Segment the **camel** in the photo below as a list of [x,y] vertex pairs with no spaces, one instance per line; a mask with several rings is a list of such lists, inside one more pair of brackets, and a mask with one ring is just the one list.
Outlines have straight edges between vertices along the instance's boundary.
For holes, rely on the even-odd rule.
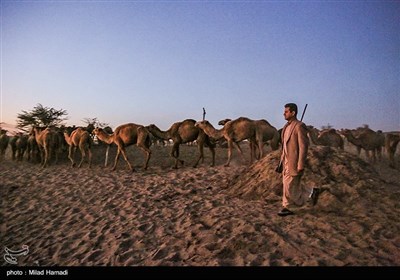
[[[351,131],[352,135],[357,138],[361,135],[366,132],[368,133],[371,131],[373,131],[367,126],[369,125],[365,125],[352,130]],[[379,133],[379,137],[383,148],[384,145],[384,136],[381,130],[378,130],[377,133]],[[357,150],[357,155],[360,156],[362,147],[360,146],[356,146]],[[368,152],[366,151],[365,151],[367,155],[368,157]],[[380,152],[379,157],[381,154]]]
[[40,151],[41,155],[41,163],[43,168],[45,168],[48,164],[48,160],[49,162],[51,154],[54,150],[56,155],[55,164],[58,160],[58,152],[56,151],[59,147],[59,138],[57,134],[50,128],[45,128],[34,127],[31,131],[30,135],[31,134],[35,136],[35,139]]
[[22,161],[23,157],[24,154],[27,148],[28,142],[28,136],[21,133],[17,133],[14,137],[10,139],[10,144],[12,151],[12,160],[18,159],[16,160],[18,161]]
[[312,126],[307,126],[308,132],[312,142],[316,145],[327,146],[339,148],[344,151],[344,142],[341,136],[337,133],[335,129],[323,130],[325,131],[320,132],[315,128]]
[[143,167],[145,170],[147,169],[149,160],[151,155],[151,151],[149,148],[151,145],[151,143],[148,130],[144,126],[132,123],[129,123],[118,126],[112,134],[109,134],[100,128],[96,128],[93,130],[93,134],[96,135],[99,140],[109,145],[115,143],[118,148],[114,163],[112,170],[115,171],[121,152],[130,170],[133,172],[135,171],[128,159],[126,152],[125,147],[135,144],[147,155],[146,160]]
[[378,153],[378,157],[381,158],[381,152],[383,144],[382,141],[382,133],[377,133],[370,129],[366,129],[362,132],[360,133],[358,137],[355,137],[349,129],[346,129],[341,131],[342,135],[346,137],[348,141],[359,148],[363,148],[366,152],[367,158],[370,159],[369,152],[370,151],[372,151],[372,162],[376,162],[376,152]]
[[7,130],[1,129],[0,132],[0,160],[4,158],[6,150],[8,146],[9,142],[9,136],[6,134]]
[[263,158],[263,147],[269,140],[272,150],[277,150],[279,147],[280,134],[279,134],[278,130],[267,121],[263,119],[255,121],[256,125],[256,142],[258,143],[262,142],[263,144],[259,148],[260,154],[259,158]]
[[173,143],[172,148],[170,153],[171,157],[175,158],[175,164],[173,168],[177,169],[179,163],[184,164],[183,160],[179,159],[179,148],[180,144],[188,143],[197,140],[197,143],[199,152],[199,156],[196,162],[193,167],[197,167],[198,164],[201,159],[205,160],[204,159],[203,147],[205,143],[209,148],[212,154],[212,162],[211,166],[215,166],[215,144],[211,143],[209,137],[200,129],[195,126],[196,121],[192,119],[186,119],[185,121],[179,122],[174,123],[167,131],[163,131],[159,129],[156,125],[152,124],[147,127],[151,134],[158,138],[166,140],[172,139]]
[[[257,134],[256,124],[254,121],[244,117],[241,117],[237,119],[227,122],[222,129],[216,129],[206,120],[197,122],[195,126],[200,128],[209,136],[217,140],[221,138],[225,138],[228,143],[228,159],[225,165],[227,167],[229,166],[231,159],[232,151],[234,143],[235,144],[239,153],[244,161],[245,161],[243,154],[238,142],[248,139],[252,142],[256,143],[256,132]],[[261,139],[257,136],[258,147],[262,147],[263,144]],[[251,151],[251,161],[253,161],[253,154]]]
[[[271,145],[272,150],[277,150],[279,147],[280,139],[280,135],[277,129],[270,124],[269,122],[264,119],[260,120],[255,120],[256,128],[256,143],[262,142],[263,143],[261,147],[257,147],[260,148],[256,150],[257,146],[252,142],[250,140],[250,148],[252,152],[257,155],[255,157],[259,159],[263,157],[263,146],[268,144],[269,140]],[[219,125],[224,125],[232,120],[228,118],[218,122]],[[256,153],[258,152],[258,156]]]
[[75,163],[73,158],[77,147],[79,147],[81,154],[81,160],[78,166],[79,169],[81,167],[85,157],[86,157],[86,151],[87,151],[89,167],[90,169],[91,165],[92,155],[91,150],[92,140],[89,133],[85,130],[80,127],[72,131],[70,135],[66,132],[64,132],[64,137],[66,142],[69,146],[69,151],[68,158],[69,158],[71,162],[71,166],[74,167]]
[[218,122],[218,126],[219,125],[223,126],[228,122],[232,120],[228,118],[226,119],[221,120]]
[[400,135],[391,133],[386,134],[385,143],[386,150],[388,154],[389,158],[389,166],[393,168],[395,168],[395,164],[394,155],[396,151],[397,146],[400,141]]
[[30,135],[28,136],[27,145],[27,153],[28,157],[27,160],[30,161],[31,161],[31,159],[35,161],[39,161],[40,160],[39,157],[40,157],[39,152],[39,148],[36,142],[35,136],[34,135]]

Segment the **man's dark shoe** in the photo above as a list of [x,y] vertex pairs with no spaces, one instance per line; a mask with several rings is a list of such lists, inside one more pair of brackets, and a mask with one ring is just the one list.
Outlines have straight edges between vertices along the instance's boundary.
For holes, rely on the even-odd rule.
[[279,213],[278,211],[278,215],[281,216],[293,215],[295,213],[286,208],[283,208]]
[[320,190],[319,188],[313,188],[312,191],[311,198],[312,204],[313,206],[317,204],[318,198],[319,198]]

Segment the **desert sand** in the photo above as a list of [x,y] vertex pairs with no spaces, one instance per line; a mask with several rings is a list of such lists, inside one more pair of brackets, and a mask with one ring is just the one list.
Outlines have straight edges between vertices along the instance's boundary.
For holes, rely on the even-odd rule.
[[[0,238],[2,247],[18,250],[24,245],[29,245],[29,254],[18,257],[18,265],[27,266],[160,266],[400,266],[400,170],[388,167],[387,159],[372,165],[357,157],[354,153],[319,147],[311,147],[303,183],[323,188],[317,206],[308,205],[294,210],[296,215],[284,217],[276,216],[281,207],[281,175],[274,172],[280,151],[270,152],[265,158],[251,164],[242,163],[235,150],[231,167],[225,167],[226,149],[218,148],[216,152],[216,167],[210,167],[211,155],[205,148],[205,162],[192,169],[197,151],[195,146],[181,145],[181,155],[186,165],[177,170],[171,169],[173,161],[169,156],[169,147],[153,146],[148,170],[141,169],[144,158],[136,146],[128,148],[130,159],[137,171],[131,174],[122,158],[115,172],[103,166],[105,147],[94,147],[93,167],[71,168],[67,158],[43,170],[38,164],[12,161],[9,157],[0,163]],[[243,144],[244,151],[249,159],[247,146]],[[110,155],[110,160],[115,156],[115,147]],[[1,266],[11,265],[2,260]]]

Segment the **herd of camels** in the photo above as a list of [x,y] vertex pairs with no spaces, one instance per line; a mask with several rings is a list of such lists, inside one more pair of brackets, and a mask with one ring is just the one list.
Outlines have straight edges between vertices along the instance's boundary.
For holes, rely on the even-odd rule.
[[[142,150],[146,157],[143,168],[147,169],[151,154],[150,146],[155,139],[172,141],[172,148],[170,154],[175,160],[173,168],[177,168],[185,163],[179,158],[179,145],[196,141],[199,153],[194,168],[204,158],[203,147],[208,147],[212,154],[212,167],[215,163],[215,149],[217,141],[225,140],[227,144],[228,158],[224,166],[230,166],[234,145],[244,161],[244,157],[239,143],[244,140],[249,141],[252,163],[254,158],[259,159],[264,156],[264,145],[270,145],[272,150],[277,150],[280,145],[280,132],[266,120],[252,120],[245,117],[241,117],[233,120],[229,119],[222,120],[217,124],[222,125],[222,129],[217,129],[207,120],[197,121],[190,119],[174,123],[168,130],[163,131],[153,124],[147,126],[131,123],[120,125],[113,132],[107,129],[97,128],[88,129],[80,127],[75,129],[67,128],[63,131],[55,128],[42,128],[34,127],[28,135],[19,135],[12,137],[8,136],[3,129],[0,134],[0,161],[4,156],[8,145],[12,150],[12,159],[22,160],[25,150],[29,162],[33,156],[34,151],[38,151],[41,164],[44,168],[48,165],[50,157],[54,154],[56,163],[63,143],[68,144],[69,150],[68,157],[73,168],[76,164],[73,157],[78,147],[82,157],[77,167],[81,167],[86,158],[90,168],[92,155],[91,150],[94,135],[99,140],[109,145],[114,144],[118,147],[112,170],[115,170],[121,153],[131,172],[134,171],[126,153],[126,147],[134,144]],[[398,133],[384,133],[372,130],[367,127],[359,128],[354,130],[344,129],[339,131],[334,129],[328,129],[321,131],[311,126],[307,126],[310,140],[316,145],[329,146],[344,150],[344,139],[356,146],[359,156],[362,149],[366,152],[368,160],[376,162],[376,153],[380,159],[382,150],[385,146],[389,159],[390,167],[395,167],[395,161],[394,156],[400,137]],[[107,166],[108,149],[107,148],[106,161]]]

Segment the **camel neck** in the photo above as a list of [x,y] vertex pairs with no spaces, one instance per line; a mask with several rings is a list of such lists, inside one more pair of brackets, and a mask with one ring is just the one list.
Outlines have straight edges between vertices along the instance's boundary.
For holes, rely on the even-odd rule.
[[71,137],[72,136],[68,135],[68,133],[64,132],[64,138],[68,145],[72,144],[71,143]]
[[211,126],[206,126],[204,129],[205,133],[213,138],[218,139],[219,139],[225,136],[223,134],[224,129],[217,129],[210,125]]
[[100,131],[97,135],[97,136],[99,139],[107,144],[112,144],[113,142],[113,138],[114,134],[112,134],[110,135],[103,131]]
[[164,140],[168,140],[171,139],[171,129],[167,130],[168,131],[163,131],[157,127],[155,125],[153,129],[151,129],[151,133],[155,136]]

